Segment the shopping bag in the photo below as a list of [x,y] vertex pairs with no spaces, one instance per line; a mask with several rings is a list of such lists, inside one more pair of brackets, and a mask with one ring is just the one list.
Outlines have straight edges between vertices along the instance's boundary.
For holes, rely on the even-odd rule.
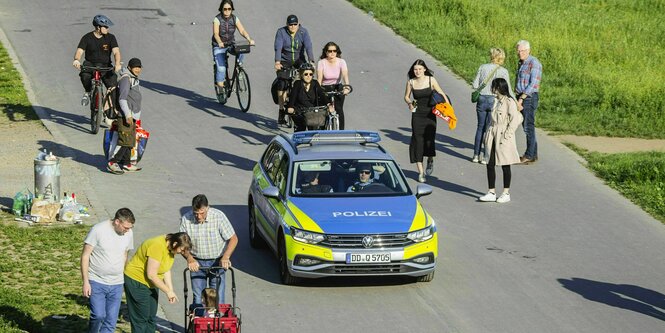
[[37,222],[43,222],[45,223],[56,222],[56,217],[60,209],[60,203],[52,203],[47,200],[41,200],[37,200],[33,203],[30,211],[30,215],[37,217],[35,220]]
[[150,136],[150,132],[141,127],[136,127],[136,142],[137,142],[135,146],[132,150],[131,157],[132,162],[136,163],[140,162],[141,159],[145,151]]

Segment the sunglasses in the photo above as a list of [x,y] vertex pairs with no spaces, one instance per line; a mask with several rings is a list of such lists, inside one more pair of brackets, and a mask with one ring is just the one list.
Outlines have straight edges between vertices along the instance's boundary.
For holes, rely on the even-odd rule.
[[337,53],[337,49],[328,49],[327,52],[330,53]]
[[367,170],[364,170],[360,171],[360,174],[367,174],[367,175],[371,174],[371,171]]
[[313,76],[313,73],[304,73],[301,75],[306,76]]
[[223,7],[223,11],[230,11],[233,9],[229,7],[225,7],[224,9]]

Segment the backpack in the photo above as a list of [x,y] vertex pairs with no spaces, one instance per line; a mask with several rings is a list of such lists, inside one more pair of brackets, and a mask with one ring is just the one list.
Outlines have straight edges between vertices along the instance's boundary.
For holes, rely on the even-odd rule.
[[[103,110],[104,116],[108,119],[113,120],[117,119],[121,117],[121,112],[119,104],[119,100],[118,83],[116,85],[109,88],[106,93],[104,97],[103,104]],[[131,78],[129,74],[124,74],[116,81],[120,82],[119,81],[126,76]]]

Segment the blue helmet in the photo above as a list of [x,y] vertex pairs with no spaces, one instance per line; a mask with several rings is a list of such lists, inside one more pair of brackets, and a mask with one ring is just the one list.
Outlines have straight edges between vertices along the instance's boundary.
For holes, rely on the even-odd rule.
[[103,27],[107,27],[107,28],[114,25],[113,23],[107,16],[103,15],[99,14],[101,15],[96,15],[93,19],[93,26],[97,27],[99,26]]

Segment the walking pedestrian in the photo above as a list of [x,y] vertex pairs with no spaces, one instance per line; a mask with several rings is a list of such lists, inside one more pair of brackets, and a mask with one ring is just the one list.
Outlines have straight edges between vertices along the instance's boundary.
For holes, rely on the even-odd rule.
[[85,239],[81,257],[81,274],[83,283],[82,292],[83,296],[89,298],[90,316],[88,332],[95,333],[111,333],[115,331],[123,290],[123,272],[127,259],[128,251],[133,249],[133,233],[131,229],[134,227],[135,218],[131,210],[127,208],[122,208],[116,211],[113,220],[108,220],[95,224],[88,233]]
[[526,135],[526,150],[524,154],[520,159],[522,163],[528,164],[534,162],[538,159],[538,149],[535,131],[535,115],[539,102],[539,93],[542,76],[542,65],[538,59],[530,54],[531,52],[530,43],[524,39],[517,42],[516,47],[519,58],[518,68],[516,78],[516,86],[515,90],[517,97],[517,101],[518,107],[522,112],[524,119],[523,127]]

